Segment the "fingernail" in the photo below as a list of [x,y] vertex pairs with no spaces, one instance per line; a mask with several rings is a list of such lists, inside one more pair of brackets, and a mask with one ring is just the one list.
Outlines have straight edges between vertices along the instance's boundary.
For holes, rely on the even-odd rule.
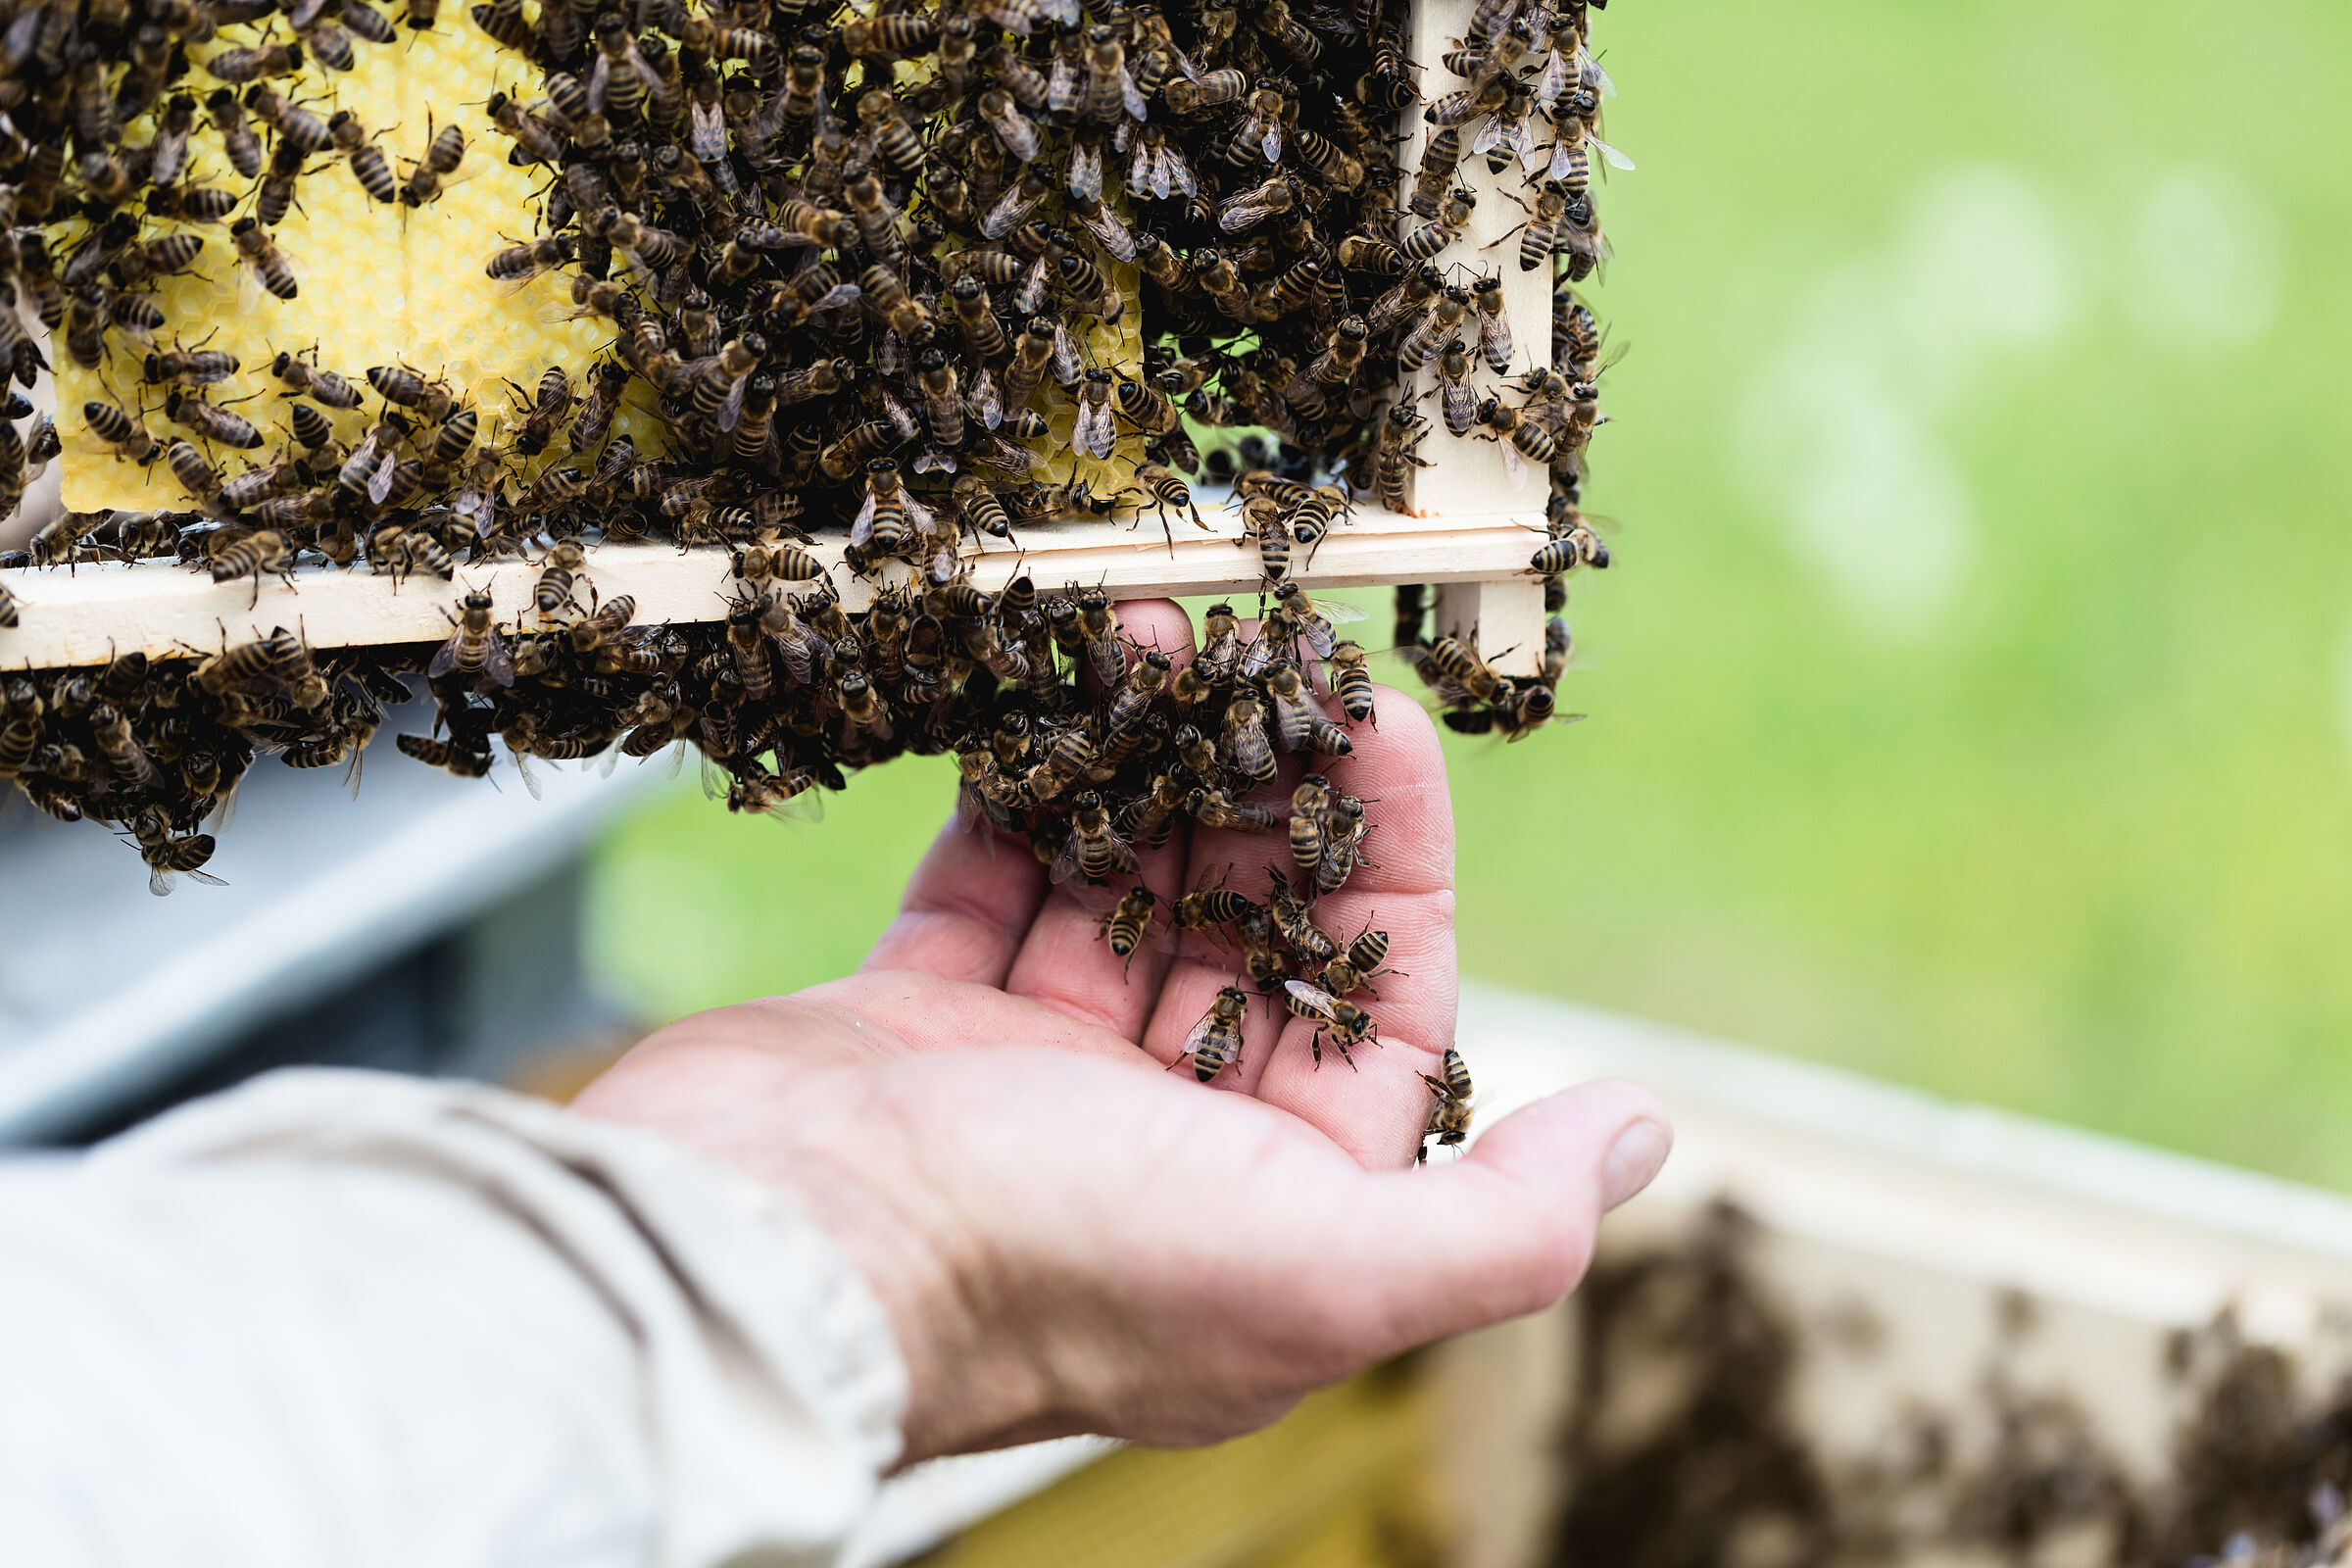
[[1633,1122],[1618,1135],[1605,1157],[1601,1178],[1604,1208],[1612,1209],[1632,1199],[1650,1184],[1667,1158],[1672,1146],[1671,1132],[1654,1120],[1644,1118]]

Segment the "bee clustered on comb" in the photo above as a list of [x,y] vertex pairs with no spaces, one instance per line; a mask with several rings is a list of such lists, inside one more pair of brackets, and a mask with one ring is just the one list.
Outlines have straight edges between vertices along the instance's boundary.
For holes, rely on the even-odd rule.
[[[1556,610],[1562,571],[1607,559],[1577,507],[1584,447],[1597,421],[1598,327],[1571,289],[1605,255],[1586,177],[1601,93],[1585,0],[1482,0],[1445,66],[1469,83],[1427,106],[1432,137],[1403,216],[1390,117],[1419,101],[1395,1],[1157,9],[1057,0],[963,0],[905,8],[635,0],[626,10],[488,0],[462,19],[414,0],[398,27],[367,0],[22,0],[0,8],[0,190],[15,280],[67,348],[69,384],[98,388],[63,423],[136,478],[144,506],[70,512],[33,541],[36,564],[170,555],[234,581],[324,563],[451,581],[462,564],[546,552],[537,626],[500,625],[486,594],[464,596],[447,646],[315,652],[286,632],[212,655],[18,676],[0,709],[0,767],[46,810],[128,827],[158,877],[200,868],[212,841],[197,831],[258,752],[313,766],[356,756],[410,674],[426,676],[440,719],[402,750],[464,774],[486,772],[495,736],[518,757],[568,758],[691,743],[730,775],[729,806],[766,811],[900,752],[957,754],[971,810],[1100,885],[1181,819],[1274,827],[1284,813],[1248,801],[1282,750],[1344,758],[1348,738],[1314,691],[1316,664],[1349,723],[1369,712],[1364,658],[1287,578],[1365,490],[1403,511],[1427,427],[1412,380],[1433,364],[1448,429],[1549,471],[1551,539],[1532,560]],[[1214,427],[1259,431],[1238,496],[1275,606],[1231,662],[1177,672],[1123,646],[1100,593],[978,592],[965,551],[1050,518],[1153,505],[1199,521],[1186,476],[1236,474],[1232,439],[1196,446]],[[410,288],[447,287],[456,259],[414,236],[481,159],[539,192],[533,231],[466,261],[483,302],[527,290],[532,318],[586,345],[586,363],[551,348],[523,386],[392,312],[403,353],[338,364],[295,316],[305,253],[339,270],[362,224],[395,221]],[[1554,366],[1467,406],[1464,324],[1496,373],[1511,358],[1496,279],[1452,283],[1434,261],[1463,237],[1474,196],[1451,182],[1465,137],[1492,167],[1547,165],[1517,257],[1558,270]],[[737,599],[722,625],[637,626],[627,598],[579,603],[599,543],[644,536],[731,551]],[[1502,677],[1458,637],[1429,638],[1401,590],[1398,644],[1462,730],[1526,734],[1549,719],[1568,640],[1556,615],[1539,674]],[[384,84],[422,48],[459,70],[512,78],[385,151]],[[1365,824],[1335,791],[1307,899],[1344,881]],[[883,590],[854,613],[806,544],[846,524],[845,567]],[[54,427],[14,431],[0,470],[16,488],[59,446]],[[1276,922],[1259,981],[1323,972]],[[27,382],[40,351],[22,336],[0,347]],[[232,324],[251,359],[199,334]],[[497,334],[494,303],[463,339]]]

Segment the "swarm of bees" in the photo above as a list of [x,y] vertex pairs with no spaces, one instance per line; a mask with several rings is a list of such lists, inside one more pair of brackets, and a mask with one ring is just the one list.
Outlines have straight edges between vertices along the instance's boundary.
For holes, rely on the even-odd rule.
[[[1492,441],[1512,472],[1548,474],[1551,527],[1531,562],[1556,613],[1570,568],[1608,564],[1579,501],[1603,363],[1600,325],[1574,290],[1606,256],[1589,180],[1607,79],[1590,53],[1592,0],[1479,0],[1441,67],[1464,83],[1424,101],[1398,0],[1271,0],[1250,7],[1090,0],[484,0],[458,16],[410,0],[398,24],[372,0],[8,0],[0,5],[0,278],[86,368],[131,354],[140,395],[65,411],[74,437],[172,475],[185,508],[65,514],[34,538],[24,562],[164,558],[252,584],[318,563],[450,584],[452,635],[442,647],[312,651],[297,628],[242,645],[0,678],[0,770],[47,812],[115,822],[136,842],[156,880],[204,875],[210,819],[258,754],[312,767],[352,760],[416,682],[439,705],[432,732],[398,737],[410,757],[474,777],[499,741],[519,760],[700,751],[735,810],[787,813],[902,751],[957,757],[968,821],[1026,841],[1065,878],[1105,892],[1104,938],[1128,954],[1156,927],[1230,936],[1257,992],[1310,1020],[1343,1059],[1377,1030],[1349,998],[1379,972],[1386,938],[1338,942],[1309,913],[1360,861],[1369,822],[1343,781],[1350,728],[1372,714],[1368,656],[1292,577],[1366,494],[1406,510],[1434,397],[1450,437]],[[340,166],[372,202],[420,207],[478,156],[528,169],[541,183],[534,228],[479,261],[488,287],[555,276],[610,345],[585,377],[551,367],[531,385],[461,386],[430,367],[324,365],[314,347],[278,350],[266,402],[221,399],[240,363],[163,312],[155,289],[216,244],[237,258],[243,311],[298,298],[302,279],[271,237],[310,181]],[[967,551],[1058,516],[1152,509],[1172,539],[1201,479],[1229,481],[1264,578],[1256,633],[1219,605],[1187,665],[1126,641],[1103,593],[1075,584],[976,588]],[[362,51],[443,27],[475,27],[507,52],[514,75],[485,106],[499,144],[477,150],[453,123],[403,168],[330,89]],[[1514,260],[1556,274],[1551,362],[1479,395],[1471,366],[1515,367],[1498,278],[1441,269],[1477,200],[1455,177],[1463,156],[1521,170],[1530,195]],[[1462,732],[1524,736],[1551,720],[1571,640],[1554,612],[1539,675],[1505,678],[1461,638],[1429,636],[1425,591],[1398,589],[1396,643]],[[595,588],[592,544],[649,536],[729,552],[735,593],[722,622],[652,626]],[[1119,896],[1138,857],[1186,820],[1288,837],[1298,886]],[[0,500],[11,508],[62,440],[18,398],[0,434]],[[532,615],[503,623],[462,567],[516,555],[544,564]],[[808,545],[846,530],[846,567],[881,589],[855,612]],[[38,343],[0,312],[0,366],[28,387],[45,363]],[[1230,1062],[1240,1037],[1212,1011],[1187,1058],[1204,1080]],[[1468,1078],[1433,1079],[1432,1137],[1459,1143]],[[1048,473],[1054,444],[1130,474],[1124,487]],[[1313,770],[1286,805],[1255,798],[1287,753]],[[1417,169],[1398,166],[1397,118],[1419,108],[1431,133]],[[1133,362],[1096,363],[1106,330],[1142,345]]]

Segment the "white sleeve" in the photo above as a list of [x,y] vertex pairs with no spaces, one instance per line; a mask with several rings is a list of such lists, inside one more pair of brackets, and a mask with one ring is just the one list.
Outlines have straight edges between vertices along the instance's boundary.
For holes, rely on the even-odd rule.
[[906,1375],[880,1305],[832,1243],[776,1193],[658,1139],[489,1089],[344,1071],[285,1071],[178,1111],[86,1154],[0,1162],[0,1562],[59,1568],[172,1563],[176,1568],[773,1567],[829,1562],[899,1451]]

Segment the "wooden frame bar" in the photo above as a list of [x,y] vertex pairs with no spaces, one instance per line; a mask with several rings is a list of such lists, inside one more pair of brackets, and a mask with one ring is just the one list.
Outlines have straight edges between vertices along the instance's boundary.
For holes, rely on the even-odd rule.
[[[304,567],[290,577],[215,583],[206,574],[160,563],[107,564],[0,572],[20,608],[20,625],[0,630],[0,669],[91,664],[136,649],[155,657],[193,649],[208,652],[289,625],[318,648],[437,641],[448,636],[456,596],[474,588],[490,592],[503,622],[527,624],[539,567],[516,559],[459,570],[454,585],[427,576],[394,577],[329,567]],[[1431,519],[1363,508],[1320,544],[1309,566],[1293,574],[1308,592],[1408,582],[1487,584],[1467,602],[1486,648],[1510,651],[1504,673],[1532,672],[1543,644],[1542,590],[1527,562],[1542,541],[1541,514]],[[1256,550],[1229,512],[1204,509],[1205,534],[1171,514],[1172,546],[1154,519],[1063,521],[1023,528],[1018,545],[994,542],[969,560],[977,586],[992,593],[1023,571],[1044,588],[1099,583],[1117,598],[1257,594],[1263,587]],[[727,552],[649,542],[603,545],[589,550],[588,577],[603,598],[631,595],[643,621],[691,622],[721,619],[737,590]],[[843,569],[839,543],[812,547],[850,610],[870,604],[875,585]]]

